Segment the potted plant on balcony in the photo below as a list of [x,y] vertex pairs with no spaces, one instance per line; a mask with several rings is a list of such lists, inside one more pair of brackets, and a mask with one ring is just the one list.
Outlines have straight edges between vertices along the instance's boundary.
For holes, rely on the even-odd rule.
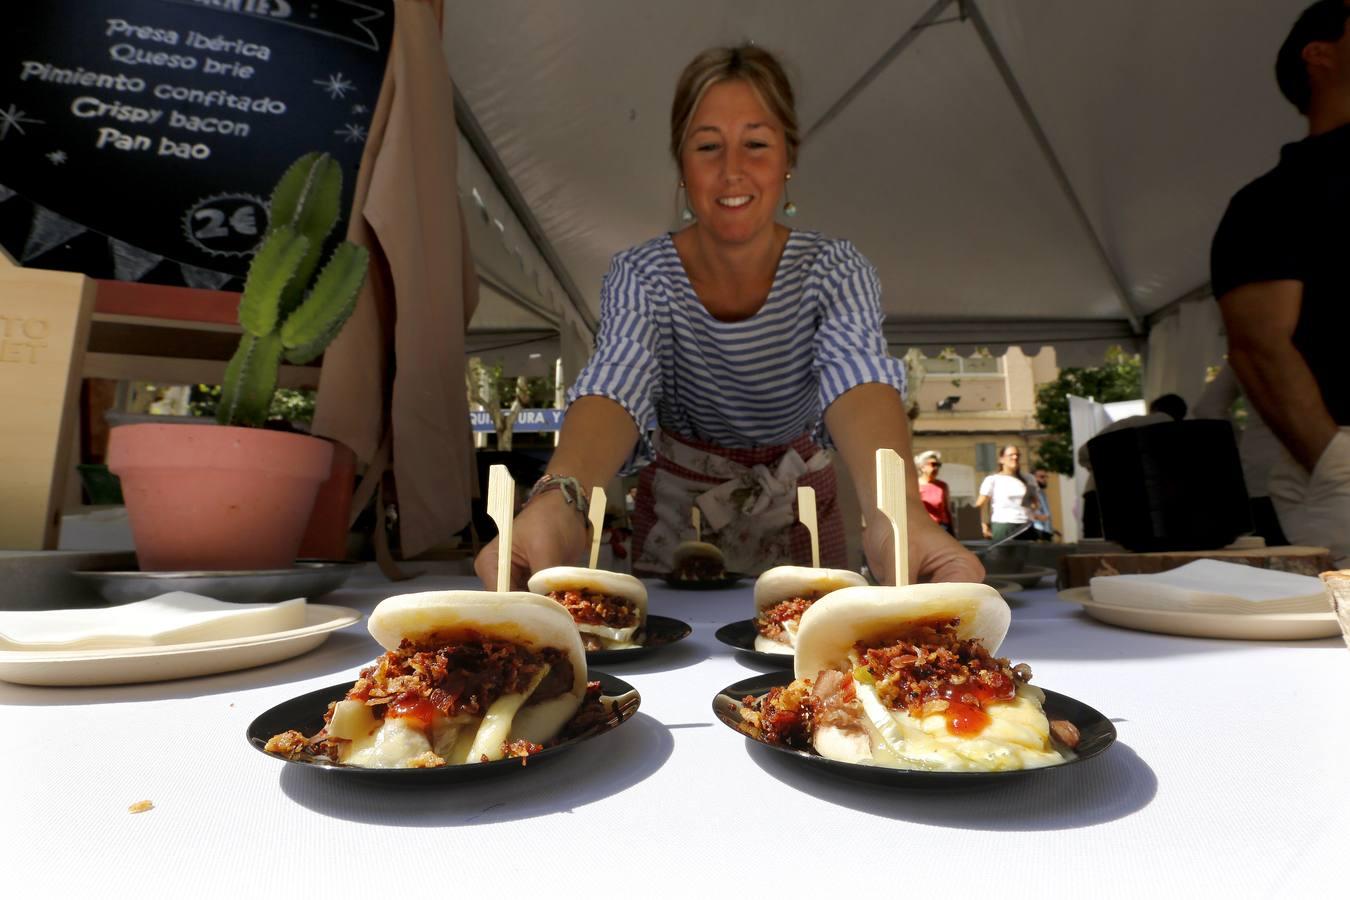
[[338,219],[342,180],[340,167],[326,154],[310,153],[295,162],[280,179],[271,197],[269,227],[251,262],[239,307],[239,322],[244,332],[237,350],[227,367],[217,414],[218,424],[132,424],[111,429],[108,467],[120,477],[140,567],[144,570],[247,570],[285,568],[293,564],[320,485],[329,475],[334,446],[321,438],[263,428],[283,360],[302,365],[318,357],[350,316],[367,273],[368,252],[346,241],[337,246],[317,276],[324,244]]

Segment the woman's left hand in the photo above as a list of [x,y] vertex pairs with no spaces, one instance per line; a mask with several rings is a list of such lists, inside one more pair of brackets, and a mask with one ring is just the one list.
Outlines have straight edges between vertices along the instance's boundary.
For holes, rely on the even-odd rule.
[[[983,566],[975,556],[929,518],[922,506],[916,510],[911,508],[908,518],[909,574],[911,582],[982,582],[985,576]],[[893,531],[890,520],[878,510],[873,510],[864,533],[863,544],[868,567],[880,584],[895,585],[895,562],[893,548]]]

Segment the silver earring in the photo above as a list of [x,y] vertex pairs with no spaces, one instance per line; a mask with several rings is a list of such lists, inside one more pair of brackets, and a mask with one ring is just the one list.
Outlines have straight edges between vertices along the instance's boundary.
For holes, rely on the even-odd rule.
[[682,179],[679,183],[679,190],[684,192],[685,199],[680,203],[681,209],[680,217],[683,222],[692,222],[695,217],[693,212],[689,207],[687,200],[687,192],[685,183]]
[[798,211],[796,205],[792,202],[788,193],[788,184],[791,178],[791,172],[785,174],[784,194],[786,201],[783,207],[783,213],[788,217],[795,217]]

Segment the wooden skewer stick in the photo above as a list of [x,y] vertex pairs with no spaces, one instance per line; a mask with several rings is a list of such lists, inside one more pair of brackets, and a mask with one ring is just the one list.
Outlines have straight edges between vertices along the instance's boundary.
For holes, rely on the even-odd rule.
[[808,486],[798,486],[797,493],[799,520],[809,531],[812,561],[812,567],[820,568],[820,554],[816,506],[814,489]]
[[695,504],[692,508],[691,519],[695,535],[695,541],[701,541],[701,511]]
[[590,498],[588,518],[592,529],[592,536],[589,560],[589,568],[594,569],[598,568],[598,561],[604,516],[607,500],[606,493],[603,487],[597,486],[593,488]]
[[495,589],[499,592],[510,591],[511,560],[512,554],[512,534],[514,514],[515,484],[506,466],[498,464],[490,466],[489,477],[488,513],[497,526],[499,535],[497,585]]
[[876,450],[877,507],[890,519],[893,532],[896,585],[901,586],[909,583],[907,536],[907,491],[908,479],[904,461],[893,449],[884,448]]

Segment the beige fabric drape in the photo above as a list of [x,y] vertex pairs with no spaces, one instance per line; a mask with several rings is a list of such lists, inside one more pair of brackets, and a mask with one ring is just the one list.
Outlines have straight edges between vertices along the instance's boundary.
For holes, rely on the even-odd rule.
[[357,181],[347,238],[372,250],[371,275],[350,321],[324,355],[313,432],[346,443],[365,464],[375,460],[383,442],[390,442],[392,471],[397,492],[402,555],[408,558],[447,541],[469,522],[476,477],[464,379],[464,333],[477,303],[477,283],[457,196],[457,137],[451,80],[440,42],[439,2],[396,0],[394,33],[384,79]]

